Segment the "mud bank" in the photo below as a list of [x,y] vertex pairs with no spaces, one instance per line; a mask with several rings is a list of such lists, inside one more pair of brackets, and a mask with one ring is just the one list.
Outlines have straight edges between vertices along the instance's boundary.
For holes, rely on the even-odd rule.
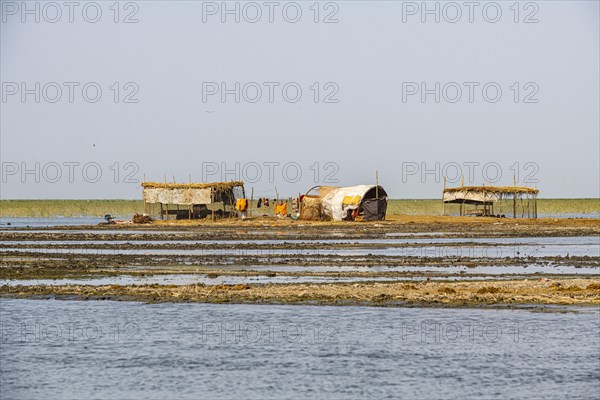
[[398,306],[481,307],[509,307],[517,305],[564,305],[595,306],[600,305],[600,279],[577,279],[529,280],[471,282],[376,283],[303,284],[229,285],[206,286],[202,285],[132,285],[124,286],[116,285],[92,287],[77,285],[55,286],[0,286],[0,296],[5,297],[28,298],[86,299],[122,300],[152,302],[250,303],[257,304],[300,304],[333,305]]
[[[44,232],[61,231],[62,237],[52,236],[60,240],[69,240],[70,234],[82,230],[98,239],[102,239],[102,233],[123,235],[120,239],[127,240],[135,238],[142,240],[151,240],[157,237],[156,232],[166,232],[180,236],[172,239],[189,240],[215,239],[226,240],[245,240],[257,238],[279,240],[285,236],[309,239],[318,239],[332,237],[382,238],[387,235],[418,234],[443,233],[449,237],[484,237],[583,236],[600,234],[600,219],[595,218],[581,219],[561,219],[555,218],[533,219],[520,219],[477,217],[425,216],[394,215],[388,217],[386,221],[354,223],[344,222],[325,222],[280,220],[270,217],[253,218],[242,221],[235,219],[212,222],[203,220],[185,221],[156,221],[151,224],[60,226],[44,228],[18,228],[18,232],[11,232],[15,240],[42,239]],[[42,234],[34,237],[27,231],[35,231]],[[0,235],[15,229],[0,229]]]
[[433,306],[448,307],[511,306],[524,304],[597,305],[600,294],[600,220],[516,220],[507,219],[404,216],[377,223],[339,223],[278,221],[267,218],[244,221],[196,222],[160,222],[148,225],[103,225],[36,229],[0,230],[0,278],[2,295],[19,297],[136,300],[151,302],[178,302],[312,304],[391,306]]

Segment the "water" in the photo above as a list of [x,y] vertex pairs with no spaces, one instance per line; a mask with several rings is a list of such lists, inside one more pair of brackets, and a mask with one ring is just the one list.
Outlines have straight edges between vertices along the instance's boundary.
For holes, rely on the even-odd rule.
[[374,248],[308,249],[170,249],[144,249],[134,248],[130,249],[60,248],[0,248],[0,250],[10,253],[69,254],[127,255],[133,254],[140,255],[215,256],[261,256],[265,257],[302,256],[310,257],[329,256],[386,256],[409,257],[436,258],[442,257],[499,258],[510,257],[514,258],[541,257],[590,256],[596,257],[600,256],[600,245],[592,244],[566,246],[562,245],[530,245],[484,246],[437,246]]
[[97,217],[70,217],[56,216],[51,218],[39,217],[0,217],[0,227],[4,228],[13,227],[17,228],[30,227],[64,226],[79,225],[95,225],[101,222],[105,222],[103,218]]
[[87,399],[222,398],[231,399],[250,398],[273,399],[296,398],[439,398],[454,399],[475,398],[596,399],[600,390],[600,314],[598,310],[584,309],[576,313],[536,313],[520,310],[447,309],[186,304],[147,304],[123,302],[4,300],[0,301],[2,328],[0,382],[2,398],[36,398]]
[[[408,239],[310,240],[286,240],[282,241],[262,240],[229,241],[217,240],[82,240],[10,241],[0,240],[0,251],[45,253],[94,254],[173,255],[276,256],[323,256],[327,255],[366,256],[374,255],[381,256],[432,257],[467,257],[478,258],[485,257],[496,258],[511,257],[516,258],[535,257],[600,256],[600,238],[596,236],[582,237],[540,237],[518,238],[472,238]],[[154,245],[184,245],[188,246],[214,245],[235,246],[236,244],[251,245],[270,245],[274,248],[260,249],[233,248],[161,249],[153,248]],[[332,245],[342,243],[354,243],[356,247],[310,249],[311,245],[316,245],[326,243]],[[134,243],[137,247],[128,249],[110,248],[98,249],[93,246],[121,245]],[[286,248],[280,249],[275,246],[282,243],[293,244],[307,248]],[[41,243],[49,248],[37,248]],[[30,246],[21,248],[10,246]],[[408,247],[393,247],[396,246],[408,245]]]
[[[37,245],[41,244],[48,245],[91,245],[124,244],[147,245],[165,245],[169,244],[178,245],[234,245],[238,244],[251,245],[277,245],[286,244],[305,245],[332,244],[350,244],[368,247],[374,245],[414,245],[441,244],[464,244],[472,246],[493,245],[512,246],[525,245],[534,246],[554,245],[571,246],[596,246],[600,248],[600,237],[594,236],[558,237],[472,238],[437,238],[419,239],[408,238],[386,239],[332,239],[320,238],[315,240],[309,239],[291,239],[273,240],[253,239],[235,240],[201,239],[197,240],[193,239],[184,240],[168,239],[139,240],[134,237],[124,240],[97,240],[93,239],[79,240],[59,240],[49,239],[27,240],[1,240],[5,233],[0,232],[0,246],[9,245],[17,243],[21,245]],[[55,231],[34,231],[36,232],[55,233]],[[159,233],[159,230],[151,233]]]
[[[112,277],[106,277],[86,279],[46,279],[24,280],[0,280],[0,285],[7,285],[11,286],[22,285],[28,286],[41,285],[50,285],[54,286],[67,285],[86,285],[91,286],[114,285],[146,285],[150,284],[169,285],[188,285],[193,284],[216,285],[226,284],[230,285],[241,284],[278,284],[301,283],[364,282],[380,281],[385,282],[403,280],[408,280],[394,277],[338,277],[316,276],[279,276],[271,277],[263,275],[251,276],[222,275],[212,278],[202,274],[165,274],[141,277],[128,275],[123,275]],[[452,279],[458,279],[455,275]]]
[[[46,217],[0,217],[0,228],[25,227],[47,227],[81,225],[97,225],[98,223],[105,222],[103,218],[92,216],[73,217],[55,216],[50,218]],[[600,218],[600,212],[592,212],[590,213],[560,213],[538,214],[539,218],[555,218],[559,219],[564,218]],[[132,216],[112,216],[117,219],[129,220]],[[507,217],[506,221],[514,221]],[[256,234],[264,233],[259,231]],[[405,236],[410,234],[401,234]]]

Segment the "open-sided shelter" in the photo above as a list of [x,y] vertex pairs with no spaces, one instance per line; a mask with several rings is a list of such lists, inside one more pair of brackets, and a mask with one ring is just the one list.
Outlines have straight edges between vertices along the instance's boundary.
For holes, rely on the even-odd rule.
[[160,215],[162,220],[165,216],[168,220],[170,215],[176,215],[177,219],[196,218],[201,218],[210,215],[215,216],[215,205],[209,211],[207,206],[222,203],[222,210],[217,210],[217,215],[227,215],[226,207],[230,205],[230,212],[232,212],[237,198],[245,197],[244,184],[242,181],[233,181],[231,182],[193,183],[169,183],[147,182],[142,182],[144,203],[145,212],[148,204],[158,204],[160,207]]
[[[502,215],[502,209],[498,209],[498,204],[501,207],[503,200],[512,200],[512,210],[513,218],[517,218],[520,205],[521,217],[537,218],[537,197],[539,190],[527,187],[511,186],[462,186],[454,188],[445,188],[443,192],[444,212],[445,213],[445,204],[459,204],[459,215],[466,215],[489,216]],[[493,210],[496,204],[496,212]]]

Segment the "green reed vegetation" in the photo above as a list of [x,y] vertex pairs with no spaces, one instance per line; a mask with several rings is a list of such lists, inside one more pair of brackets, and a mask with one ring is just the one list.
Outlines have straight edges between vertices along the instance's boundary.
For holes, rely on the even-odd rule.
[[[0,200],[0,217],[55,217],[59,216],[70,217],[102,217],[106,214],[110,214],[114,217],[129,219],[135,213],[144,213],[143,201],[139,200]],[[591,217],[600,217],[600,199],[538,199],[538,214],[542,216],[547,215],[551,216],[565,214],[576,214],[587,215]],[[388,204],[388,214],[393,215],[401,214],[418,215],[442,215],[443,207],[441,200],[437,199],[391,199]],[[512,211],[511,204],[507,203],[502,206],[501,211],[508,216]],[[447,206],[446,211],[452,214],[455,206]],[[498,213],[500,209],[496,208],[494,212]],[[287,208],[291,213],[291,208]]]

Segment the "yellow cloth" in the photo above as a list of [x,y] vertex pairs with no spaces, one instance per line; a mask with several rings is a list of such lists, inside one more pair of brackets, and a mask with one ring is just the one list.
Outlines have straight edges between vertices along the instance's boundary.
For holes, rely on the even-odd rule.
[[245,198],[238,198],[236,202],[236,209],[243,212],[244,211],[246,211],[247,207],[247,199]]
[[288,204],[284,203],[280,205],[276,205],[275,210],[275,214],[287,215],[287,205]]
[[360,200],[360,196],[356,195],[357,196],[345,196],[343,199],[342,204],[345,205],[355,205],[359,204]]

